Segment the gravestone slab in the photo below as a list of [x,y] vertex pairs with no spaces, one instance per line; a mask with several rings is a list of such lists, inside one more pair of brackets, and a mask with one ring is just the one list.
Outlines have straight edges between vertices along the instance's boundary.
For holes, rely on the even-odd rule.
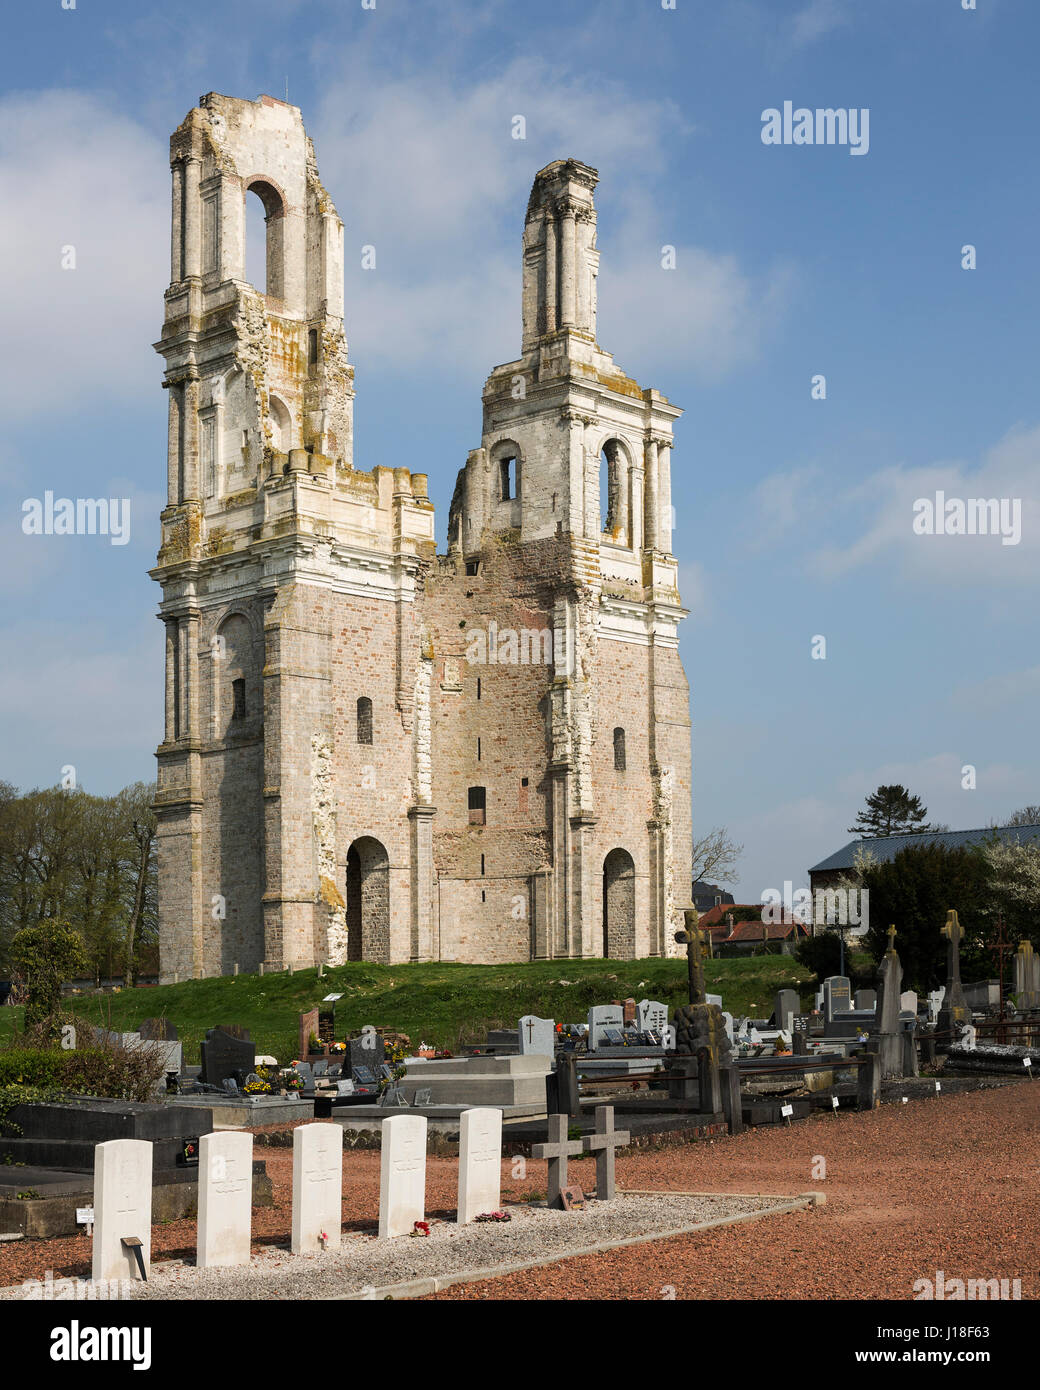
[[916,1018],[918,1007],[918,994],[914,991],[903,991],[900,996],[900,1009],[901,1013],[909,1014]]
[[310,1051],[310,1036],[318,1037],[319,1031],[319,1011],[316,1007],[299,1015],[297,1059],[301,1061],[307,1058]]
[[875,990],[871,989],[861,989],[856,991],[855,996],[855,1010],[866,1012],[876,1010],[877,994]]
[[226,1077],[237,1078],[239,1073],[247,1074],[255,1069],[255,1046],[252,1041],[234,1035],[225,1027],[210,1029],[201,1044],[201,1057],[202,1065],[200,1079],[205,1084],[221,1086]]
[[669,1023],[669,1013],[668,1006],[656,1000],[644,999],[638,1002],[636,1020],[638,1030],[642,1032],[652,1031],[661,1035]]
[[827,977],[823,983],[823,999],[824,1015],[827,1022],[832,1021],[834,1014],[840,1012],[847,1012],[851,1010],[851,997],[850,982],[848,978],[843,976]]
[[716,1004],[721,1010],[722,1006],[722,996],[718,994],[705,993],[705,1002],[708,1004]]
[[521,1017],[518,1024],[520,1055],[554,1056],[556,1035],[554,1019],[543,1019],[533,1015]]
[[416,1222],[424,1219],[426,1162],[427,1121],[423,1115],[397,1115],[384,1120],[381,1131],[380,1204],[378,1238],[385,1239],[411,1234]]
[[140,1239],[145,1271],[150,1268],[152,1187],[152,1144],[142,1140],[118,1139],[99,1144],[95,1149],[94,1192],[93,1200],[95,1219],[92,1256],[92,1280],[99,1281],[140,1278],[135,1255],[121,1243],[126,1238]]
[[606,1045],[605,1030],[621,1030],[623,1026],[623,1011],[621,1007],[613,1005],[594,1006],[588,1010],[588,1027],[587,1046],[589,1051],[595,1051],[598,1046]]
[[322,1247],[321,1234],[326,1233],[326,1249],[339,1249],[341,1241],[342,1207],[342,1164],[343,1130],[338,1123],[313,1123],[300,1126],[293,1133],[293,1192],[291,1249],[294,1254],[318,1252]]
[[793,1029],[794,1019],[800,1011],[800,1003],[798,993],[791,989],[782,989],[776,993],[774,1004],[774,1023],[777,1028],[789,1034]]
[[197,1267],[202,1267],[249,1265],[250,1260],[253,1135],[239,1131],[221,1131],[202,1136],[199,1148],[199,1177],[197,1243]]
[[459,1225],[469,1224],[477,1215],[498,1210],[501,1196],[501,1168],[502,1110],[493,1108],[473,1108],[462,1112],[460,1119],[460,1144],[458,1178],[458,1201],[457,1220]]

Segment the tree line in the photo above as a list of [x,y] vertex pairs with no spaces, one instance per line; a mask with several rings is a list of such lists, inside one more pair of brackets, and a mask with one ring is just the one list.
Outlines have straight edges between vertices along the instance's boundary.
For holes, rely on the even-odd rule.
[[154,785],[137,782],[108,797],[60,786],[21,792],[7,782],[0,782],[0,978],[9,978],[14,965],[11,946],[15,934],[49,921],[70,927],[79,938],[94,981],[118,975],[130,986],[142,971],[154,969],[158,931]]

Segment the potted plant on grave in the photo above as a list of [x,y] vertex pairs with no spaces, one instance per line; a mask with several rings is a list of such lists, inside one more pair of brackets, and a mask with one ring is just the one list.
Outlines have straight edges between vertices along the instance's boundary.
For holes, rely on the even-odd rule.
[[283,1087],[288,1094],[300,1094],[304,1087],[304,1080],[294,1068],[284,1076],[282,1081]]
[[317,1034],[311,1032],[308,1042],[308,1050],[309,1054],[316,1054],[320,1056],[324,1056],[324,1047],[320,1039]]

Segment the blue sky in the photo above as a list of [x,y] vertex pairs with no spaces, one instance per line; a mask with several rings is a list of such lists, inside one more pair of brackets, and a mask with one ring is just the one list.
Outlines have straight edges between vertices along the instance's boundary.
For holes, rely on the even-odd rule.
[[[168,136],[203,92],[288,97],[300,107],[347,233],[346,323],[357,388],[355,462],[428,470],[442,539],[455,473],[480,437],[480,392],[488,370],[519,352],[520,234],[531,178],[549,159],[573,155],[599,168],[600,341],[626,371],[683,406],[673,458],[674,541],[687,607],[682,650],[693,690],[695,832],[723,824],[743,846],[737,896],[753,901],[840,847],[865,795],[882,781],[904,781],[953,828],[977,826],[1040,798],[1038,617],[1040,208],[1033,95],[1040,12],[1031,0],[876,0],[774,0],[527,3],[361,0],[76,1],[44,0],[12,13],[0,66],[0,269],[6,330],[0,341],[0,623],[0,776],[24,787],[54,783],[70,763],[87,789],[104,793],[153,774],[162,716],[162,641],[151,580],[165,480],[165,400],[155,353],[168,274]],[[22,502],[49,489],[59,495],[133,498],[131,541],[21,534]],[[762,111],[788,100],[801,107],[870,108],[870,150],[762,144]],[[1022,538],[914,535],[912,502],[939,489],[951,497],[1021,498]],[[361,245],[378,247],[378,272],[360,270]],[[827,400],[810,399],[815,373],[827,376]],[[977,269],[961,269],[961,247],[977,247]],[[813,636],[827,637],[827,660],[811,659]],[[676,270],[659,266],[664,244],[676,246]],[[513,115],[525,116],[527,140],[511,139]],[[66,245],[76,247],[76,270],[60,268]],[[961,788],[964,765],[975,767],[976,788]]]

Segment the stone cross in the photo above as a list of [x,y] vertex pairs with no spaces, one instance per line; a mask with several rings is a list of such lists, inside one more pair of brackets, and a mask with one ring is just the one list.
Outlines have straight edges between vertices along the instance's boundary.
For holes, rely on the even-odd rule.
[[569,1117],[561,1114],[548,1115],[548,1142],[532,1145],[532,1158],[548,1160],[547,1206],[559,1208],[563,1206],[561,1194],[562,1190],[567,1184],[567,1161],[569,1156],[576,1156],[582,1152],[583,1146],[580,1140],[569,1141],[567,1137]]
[[941,930],[948,942],[947,955],[947,972],[949,980],[960,980],[959,945],[963,935],[963,929],[960,924],[957,910],[949,909],[947,915],[947,922]]
[[955,1024],[970,1021],[970,1013],[964,995],[960,977],[959,946],[964,933],[960,924],[957,910],[949,909],[947,915],[947,922],[941,930],[947,941],[947,974],[946,991],[939,1019],[940,1032],[952,1032]]
[[614,1130],[614,1106],[599,1106],[596,1110],[594,1134],[583,1138],[582,1142],[585,1153],[596,1154],[596,1195],[598,1201],[613,1200],[615,1196],[615,1148],[627,1146],[630,1136],[629,1132]]
[[887,951],[895,951],[895,939],[897,932],[895,925],[891,924],[887,932],[888,942]]
[[150,1142],[119,1138],[95,1146],[94,1173],[94,1203],[95,1219],[92,1254],[92,1280],[136,1279],[139,1267],[135,1255],[122,1243],[126,1239],[140,1239],[143,1268],[146,1272],[150,1263],[153,1147]]
[[253,1136],[246,1131],[218,1131],[201,1137],[199,1152],[197,1248],[197,1267],[249,1265],[250,1259]]
[[675,942],[687,945],[689,993],[689,1001],[691,1005],[705,1003],[705,985],[703,969],[702,934],[699,928],[699,914],[696,908],[692,906],[683,910],[684,914],[685,930],[675,934]]

